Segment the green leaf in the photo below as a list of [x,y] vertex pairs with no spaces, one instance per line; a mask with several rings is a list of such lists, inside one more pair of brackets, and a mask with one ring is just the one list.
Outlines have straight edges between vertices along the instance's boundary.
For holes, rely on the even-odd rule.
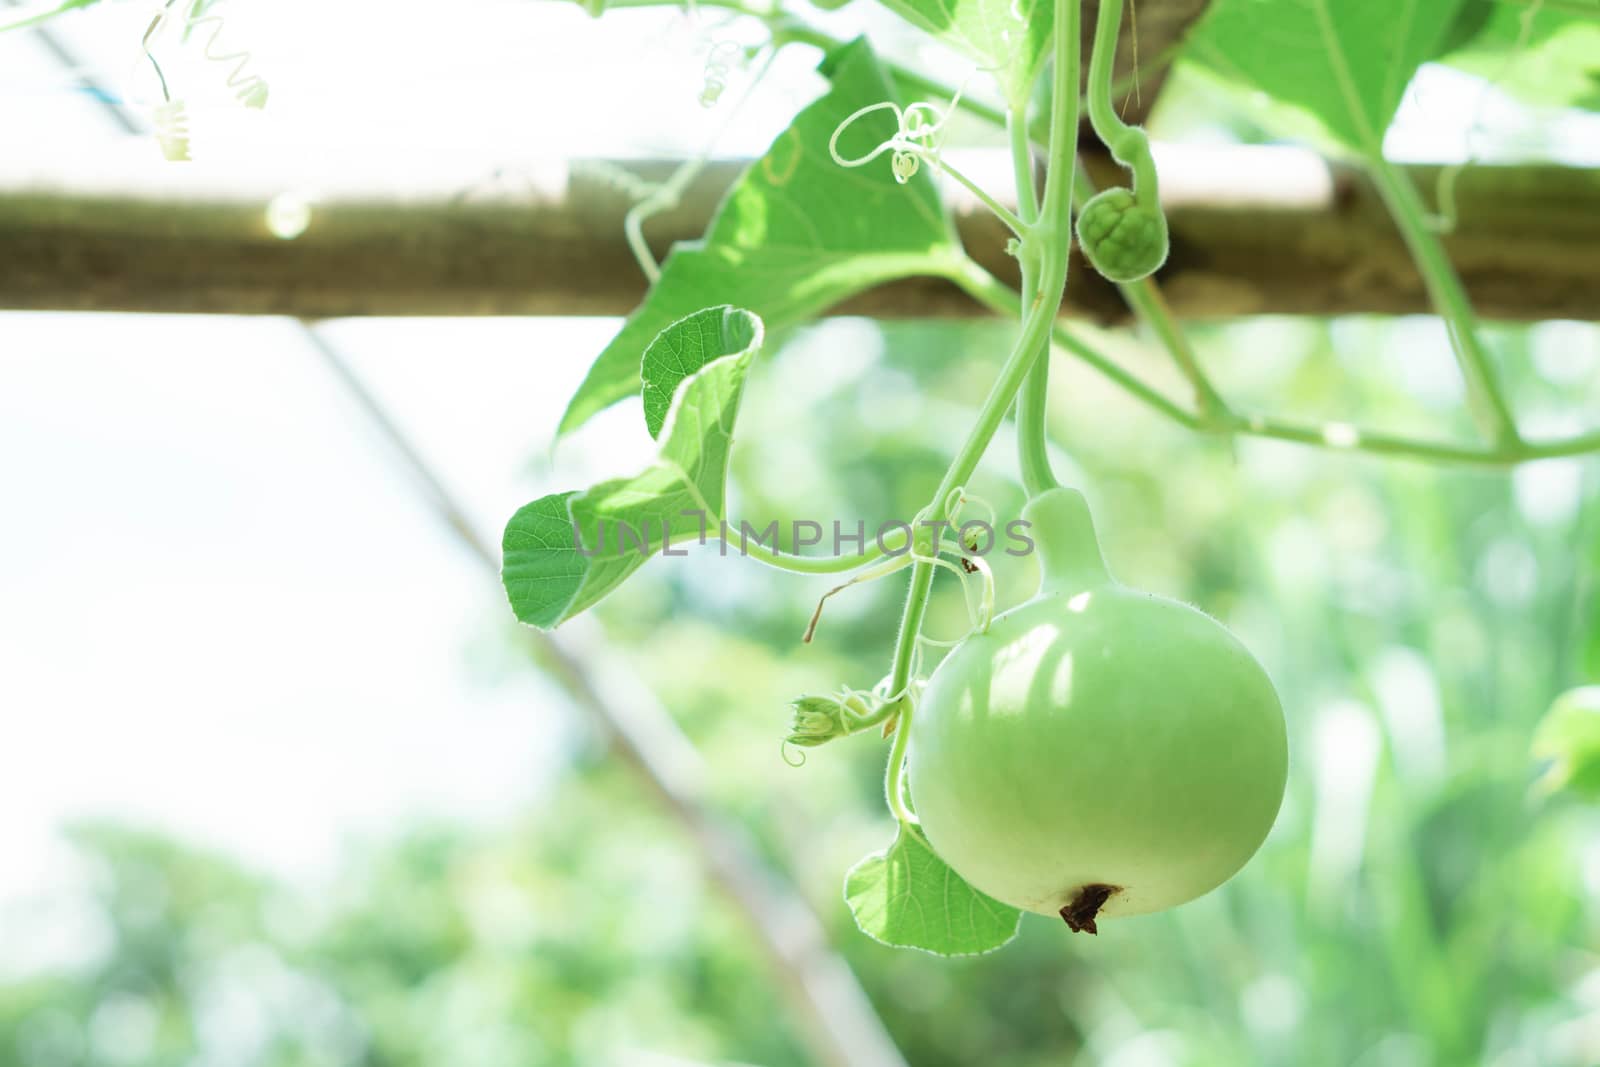
[[[603,482],[587,490],[549,495],[526,505],[513,516],[504,532],[502,580],[515,614],[523,622],[550,629],[593,605],[623,582],[670,539],[675,552],[706,535],[723,518],[729,454],[745,377],[763,338],[762,322],[749,312],[713,307],[672,324],[656,342],[683,347],[694,337],[706,361],[681,381],[658,434],[661,444],[658,459],[638,475]],[[707,320],[721,322],[721,346],[706,346]]]
[[1585,686],[1567,692],[1556,700],[1536,731],[1533,746],[1534,758],[1547,762],[1548,766],[1541,779],[1541,786],[1551,792],[1565,790],[1589,800],[1600,800],[1600,686]]
[[682,381],[711,361],[729,353],[745,351],[754,344],[762,323],[748,312],[728,306],[703,309],[681,320],[656,338],[644,352],[641,368],[643,406],[647,427],[652,437],[658,437],[667,418],[673,397]]
[[1002,947],[1016,936],[1022,912],[989,897],[967,883],[940,859],[919,831],[903,825],[889,849],[866,857],[846,875],[845,898],[860,929],[874,939],[891,946],[913,948],[944,956],[981,954]]
[[1443,62],[1487,79],[1498,89],[1534,105],[1562,107],[1575,106],[1600,111],[1600,0],[1567,0],[1560,6],[1532,8],[1486,0],[1467,0],[1462,17],[1475,27],[1469,38],[1445,53]]
[[575,550],[573,522],[568,505],[577,493],[569,491],[540,498],[518,510],[504,531],[502,579],[515,613],[520,620],[547,630],[564,620],[567,607],[574,600],[587,570],[587,560]]
[[1465,0],[1219,0],[1192,36],[1185,56],[1220,75],[1262,92],[1311,116],[1333,140],[1370,159],[1381,156],[1383,137],[1417,68],[1435,54],[1453,27]]
[[[828,93],[807,107],[732,187],[703,241],[675,245],[645,300],[595,362],[564,413],[559,432],[568,434],[596,413],[639,390],[641,357],[647,345],[671,322],[715,302],[749,308],[774,329],[806,319],[852,295],[894,279],[916,275],[949,275],[959,268],[961,254],[950,223],[927,170],[902,187],[894,180],[887,157],[859,169],[840,168],[829,156],[828,143],[837,125],[861,107],[895,97],[894,90],[864,39],[831,52],[822,67],[833,83]],[[885,111],[859,119],[840,139],[839,151],[847,158],[863,155],[895,132],[894,119]]]
[[884,5],[923,30],[941,38],[976,61],[981,69],[995,73],[1007,102],[1014,106],[1026,105],[1034,80],[1050,49],[1054,6],[1052,0],[882,0]]

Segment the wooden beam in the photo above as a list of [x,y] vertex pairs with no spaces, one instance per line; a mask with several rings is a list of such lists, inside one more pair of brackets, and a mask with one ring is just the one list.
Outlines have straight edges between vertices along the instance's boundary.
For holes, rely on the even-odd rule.
[[[623,238],[622,219],[631,202],[617,180],[620,167],[649,182],[664,179],[673,162],[588,162],[522,168],[491,182],[380,194],[287,176],[202,183],[167,170],[130,169],[125,173],[0,174],[0,308],[289,315],[309,318],[379,315],[619,315],[638,305],[646,286]],[[1360,175],[1287,150],[1237,148],[1207,153],[1166,153],[1161,157],[1174,249],[1160,280],[1177,315],[1190,319],[1265,314],[1419,313],[1429,311],[1421,281],[1375,194]],[[1600,172],[1548,166],[1486,167],[1466,169],[1456,186],[1457,217],[1445,243],[1483,317],[1501,320],[1600,319]],[[887,316],[970,316],[980,312],[948,283],[923,279],[890,285],[850,301],[837,311]],[[743,163],[709,164],[676,209],[650,221],[646,231],[659,257],[673,241],[697,238]],[[1001,226],[970,200],[954,200],[961,237],[978,262],[1009,281],[1016,278]],[[1114,322],[1126,315],[1119,294],[1079,262],[1073,266],[1066,313]],[[273,235],[268,210],[293,206],[281,190],[318,187],[304,231],[290,240]],[[980,153],[961,161],[963,168],[1007,182],[1003,156]],[[1413,166],[1407,174],[1431,200],[1439,169]]]

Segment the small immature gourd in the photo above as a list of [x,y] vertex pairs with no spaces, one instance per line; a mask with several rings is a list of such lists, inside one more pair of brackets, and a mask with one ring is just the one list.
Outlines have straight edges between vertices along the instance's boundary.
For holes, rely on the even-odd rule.
[[1088,201],[1079,215],[1077,225],[1080,247],[1095,270],[1110,281],[1121,284],[1137,281],[1153,273],[1162,266],[1168,256],[1169,240],[1165,216],[1158,206],[1140,202],[1132,190],[1118,187],[1101,191]]
[[1106,572],[1085,501],[1074,489],[1052,489],[1033,499],[1024,511],[1041,561],[1042,580],[1036,598],[995,618],[988,631],[968,637],[934,672],[912,718],[908,768],[912,800],[928,840],[944,861],[976,888],[1014,907],[1063,917],[1074,930],[1096,931],[1096,918],[1152,912],[1186,902],[1220,885],[1248,862],[1272,826],[1284,792],[1287,764],[1285,723],[1275,690],[1260,664],[1222,625],[1193,607],[1119,585]]

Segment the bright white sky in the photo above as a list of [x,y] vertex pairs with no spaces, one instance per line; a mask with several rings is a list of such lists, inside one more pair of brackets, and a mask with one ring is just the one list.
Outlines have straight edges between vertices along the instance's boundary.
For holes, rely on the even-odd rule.
[[[386,451],[289,323],[266,320],[0,313],[0,858],[0,902],[36,895],[74,875],[62,863],[55,828],[74,816],[110,815],[220,845],[274,869],[305,875],[325,869],[344,834],[381,831],[412,815],[494,819],[526,804],[553,757],[551,725],[566,713],[537,681],[494,688],[475,678],[469,663],[493,646],[504,615],[498,596],[427,513]],[[234,0],[225,40],[253,48],[272,95],[263,115],[220,104],[196,110],[196,165],[167,166],[147,139],[116,135],[97,105],[28,33],[0,37],[0,173],[141,174],[179,185],[245,172],[292,189],[311,179],[437,187],[510,179],[530,161],[570,156],[681,155],[700,149],[722,117],[697,105],[708,34],[680,12],[622,12],[596,23],[574,5],[512,0],[448,4],[369,0]],[[584,481],[571,448],[558,477],[531,475],[565,399],[616,323],[591,319],[345,323],[330,330],[493,534],[514,507],[542,491]],[[136,46],[151,5],[113,0],[57,22],[54,30],[120,98],[151,92]],[[1439,72],[1409,104],[1393,148],[1400,157],[1457,158],[1471,119],[1515,121],[1463,76]],[[722,154],[757,153],[816,87],[813,52],[789,55],[718,148]],[[624,470],[645,444],[634,433],[603,449],[604,425],[586,438],[588,468]],[[167,71],[182,94],[201,99],[216,71],[174,60]],[[1558,128],[1559,152],[1600,151],[1592,119]],[[854,33],[863,16],[847,10],[831,18],[841,33]],[[945,58],[942,72],[958,82],[967,72]]]

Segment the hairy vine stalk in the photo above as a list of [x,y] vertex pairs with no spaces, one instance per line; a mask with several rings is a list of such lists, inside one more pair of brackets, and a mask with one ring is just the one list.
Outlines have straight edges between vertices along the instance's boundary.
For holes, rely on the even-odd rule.
[[[1046,349],[1064,292],[1071,235],[1071,209],[1080,109],[1080,0],[1055,0],[1052,55],[1053,63],[1047,169],[1039,216],[1019,240],[1018,253],[1024,263],[1034,256],[1038,262],[1038,297],[1021,309],[1022,323],[1016,342],[978,414],[977,421],[947,471],[925,514],[932,523],[945,519],[951,494],[969,479],[1028,375]],[[889,806],[903,824],[907,820],[900,780],[913,709],[908,693],[934,572],[933,564],[920,559],[914,566],[895,650],[889,690],[899,696],[901,707],[885,783]],[[931,555],[934,545],[919,531],[918,555]]]
[[1497,445],[1515,448],[1520,439],[1517,423],[1490,357],[1486,351],[1473,307],[1438,237],[1428,223],[1428,215],[1413,185],[1378,151],[1367,160],[1367,168],[1411,252],[1435,306],[1450,331],[1452,346],[1461,362],[1474,412],[1488,438]]
[[[1031,496],[1058,484],[1050,465],[1046,429],[1049,371],[1049,346],[1047,341],[1035,357],[1017,405],[1017,436],[1021,478]],[[1014,109],[1006,116],[1019,208],[1025,224],[1034,225],[1038,222],[1039,206],[1031,142],[1028,138],[1025,113],[1020,109]],[[1042,296],[1037,276],[1040,266],[1033,255],[1023,256],[1020,248],[1022,293],[1030,304]]]

